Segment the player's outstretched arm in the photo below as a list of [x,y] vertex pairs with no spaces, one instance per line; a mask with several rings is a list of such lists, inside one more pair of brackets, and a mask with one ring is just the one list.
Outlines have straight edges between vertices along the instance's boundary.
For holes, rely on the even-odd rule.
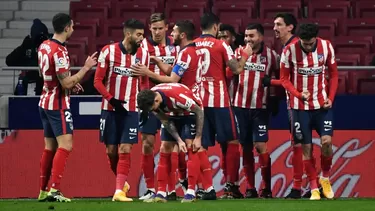
[[202,136],[204,121],[204,114],[203,110],[198,106],[200,105],[194,105],[194,107],[190,110],[195,114],[196,118],[196,133],[195,137],[197,138],[201,138]]
[[150,70],[144,65],[140,64],[137,64],[132,66],[133,74],[135,75],[139,75],[146,76],[160,83],[176,83],[180,80],[180,76],[177,75],[173,73],[172,72],[171,76],[162,76],[153,72]]
[[172,70],[172,66],[168,64],[166,64],[160,59],[154,56],[150,56],[150,60],[154,62],[159,68],[159,69],[167,75],[170,75]]
[[[70,72],[69,71],[61,72],[62,73],[57,72],[57,78],[59,79],[61,86],[65,89],[71,89],[77,85],[75,84],[78,84],[84,76],[91,68],[97,64],[97,58],[95,57],[97,53],[96,51],[95,53],[88,57],[86,61],[84,66],[74,75],[70,76]],[[58,61],[55,61],[56,64],[58,64]],[[58,56],[54,57],[57,58],[57,57]]]
[[239,62],[237,59],[233,58],[228,61],[227,65],[233,73],[237,75],[241,73],[244,69],[246,62],[251,54],[252,54],[252,49],[250,45],[248,43],[245,48],[241,50],[241,48],[239,53],[240,55],[240,57]]
[[331,101],[332,104],[333,102],[337,91],[338,85],[338,74],[337,63],[336,63],[334,50],[330,42],[329,45],[329,54],[327,60],[327,65],[329,73],[329,98]]

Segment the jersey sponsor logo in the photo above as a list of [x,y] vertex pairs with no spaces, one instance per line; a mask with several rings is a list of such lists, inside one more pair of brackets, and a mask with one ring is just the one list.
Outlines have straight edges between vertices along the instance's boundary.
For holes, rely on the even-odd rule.
[[198,41],[200,42],[196,42],[196,47],[208,47],[212,48],[214,44],[214,42],[210,41]]
[[160,59],[161,61],[162,59],[162,62],[166,64],[171,64],[172,66],[173,62],[174,64],[175,58],[174,56],[160,56],[156,57]]
[[261,64],[255,63],[246,62],[244,69],[247,70],[251,71],[255,71],[264,72],[266,68],[266,65],[265,64]]
[[323,71],[323,66],[319,66],[321,67],[314,67],[298,68],[298,73],[304,75],[312,75],[321,74]]
[[114,67],[114,70],[113,71],[118,74],[121,75],[130,77],[131,75],[132,77],[132,70],[130,68],[122,67]]

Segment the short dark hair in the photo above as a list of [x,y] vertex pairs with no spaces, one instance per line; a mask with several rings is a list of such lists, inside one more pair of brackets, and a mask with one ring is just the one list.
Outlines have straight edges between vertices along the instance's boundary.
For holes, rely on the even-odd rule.
[[187,37],[188,40],[193,40],[195,33],[195,27],[193,23],[191,21],[187,20],[176,21],[176,26],[177,26],[180,33],[185,33]]
[[153,13],[150,17],[150,23],[156,23],[154,22],[165,21],[163,22],[167,23],[166,18],[164,13]]
[[319,28],[317,24],[309,23],[305,23],[307,24],[301,24],[298,31],[298,37],[303,40],[309,40],[318,36],[319,30]]
[[214,24],[219,24],[220,22],[220,18],[213,13],[209,12],[208,13],[204,13],[200,20],[200,25],[202,30],[204,30],[211,29]]
[[220,27],[219,31],[228,31],[230,32],[232,36],[236,36],[236,34],[235,30],[233,26],[228,24],[221,24]]
[[64,32],[65,28],[66,27],[71,25],[72,24],[72,20],[70,16],[68,14],[62,13],[57,13],[53,18],[52,23],[55,33],[60,34]]
[[292,25],[293,25],[293,30],[290,32],[293,34],[295,34],[297,26],[298,23],[296,18],[293,14],[289,13],[279,13],[275,16],[274,20],[278,18],[283,18],[284,21],[287,26]]
[[260,34],[264,35],[264,27],[259,23],[256,23],[252,24],[248,24],[247,28],[245,29],[248,30],[253,30],[253,29],[257,30]]
[[137,96],[137,101],[138,107],[140,110],[148,112],[152,107],[154,103],[156,95],[156,94],[154,91],[147,89],[140,91]]
[[144,29],[145,27],[144,23],[136,19],[132,18],[133,19],[126,20],[123,24],[124,31],[126,29],[134,30],[135,29]]

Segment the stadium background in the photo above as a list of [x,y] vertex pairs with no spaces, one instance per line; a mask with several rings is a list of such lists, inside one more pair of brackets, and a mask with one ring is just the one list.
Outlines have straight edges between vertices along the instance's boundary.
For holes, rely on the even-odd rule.
[[[299,22],[312,21],[319,24],[322,37],[332,40],[336,50],[340,73],[339,95],[334,105],[335,117],[334,154],[332,178],[333,187],[338,197],[375,197],[375,183],[375,155],[374,151],[375,125],[373,118],[375,114],[374,85],[375,70],[364,66],[369,64],[373,56],[374,48],[373,37],[375,29],[375,2],[367,0],[361,1],[336,0],[326,1],[317,0],[313,1],[308,0],[300,1],[291,0],[284,3],[270,0],[254,1],[250,0],[214,1],[197,0],[190,2],[164,0],[110,1],[89,1],[73,2],[57,0],[41,1],[6,1],[0,0],[0,26],[1,30],[0,47],[0,66],[4,66],[4,57],[19,44],[24,36],[28,34],[32,19],[40,17],[52,32],[51,22],[52,16],[58,12],[70,12],[76,23],[74,35],[67,45],[75,66],[81,65],[88,54],[113,41],[122,40],[121,23],[126,19],[134,17],[146,22],[151,12],[166,12],[172,26],[177,19],[191,19],[198,27],[200,13],[211,10],[220,16],[222,22],[234,25],[238,33],[242,33],[248,22],[261,22],[265,28],[266,43],[276,49],[280,49],[279,41],[274,40],[272,16],[279,12],[290,12],[299,18]],[[0,73],[0,126],[1,130],[0,159],[0,198],[33,198],[38,188],[38,178],[40,153],[43,148],[41,125],[37,109],[38,97],[23,97],[9,96],[14,88],[15,79],[12,71],[3,67]],[[112,195],[114,178],[108,166],[104,147],[98,142],[99,108],[100,96],[77,96],[72,99],[72,109],[75,127],[75,143],[72,155],[69,159],[62,188],[67,196],[76,197],[104,197]],[[273,193],[275,197],[284,196],[291,186],[292,176],[285,101],[280,106],[280,113],[272,119],[270,137],[270,147],[273,171],[272,175]],[[131,186],[130,197],[142,194],[145,188],[140,168],[141,147],[139,143],[133,150],[131,174],[129,178]],[[210,158],[214,171],[214,186],[219,193],[223,190],[224,184],[219,164],[220,150],[216,147],[210,150]],[[256,186],[260,185],[260,171],[257,167]],[[158,159],[158,155],[155,151],[155,163]],[[319,139],[315,138],[314,143],[319,144]],[[241,184],[245,184],[242,175]],[[18,71],[22,68],[12,68]]]

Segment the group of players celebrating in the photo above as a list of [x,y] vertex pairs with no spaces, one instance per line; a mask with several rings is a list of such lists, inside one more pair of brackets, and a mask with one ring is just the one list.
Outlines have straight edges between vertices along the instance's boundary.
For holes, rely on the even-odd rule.
[[[198,199],[215,201],[216,197],[207,150],[218,142],[222,150],[221,165],[226,183],[224,194],[221,198],[271,198],[271,160],[267,146],[270,109],[272,102],[271,90],[279,86],[286,89],[293,151],[293,187],[287,198],[301,198],[302,177],[304,168],[311,188],[310,200],[319,200],[322,196],[331,199],[335,196],[329,180],[332,157],[333,118],[331,109],[337,88],[338,76],[333,47],[329,41],[318,38],[318,26],[314,24],[301,24],[296,34],[297,20],[292,14],[277,14],[274,20],[275,35],[284,47],[281,56],[263,43],[264,29],[260,23],[249,24],[245,31],[245,45],[232,50],[234,39],[230,30],[220,26],[220,19],[214,13],[205,13],[200,20],[201,35],[194,40],[195,26],[191,21],[181,20],[174,25],[171,36],[167,36],[168,25],[163,13],[152,14],[150,18],[151,37],[144,37],[144,24],[136,19],[126,20],[123,25],[124,38],[121,42],[105,45],[97,59],[95,53],[87,58],[85,64],[78,73],[71,75],[68,52],[64,44],[72,34],[74,24],[69,15],[60,13],[53,17],[54,37],[41,45],[38,52],[39,66],[44,79],[44,86],[39,105],[39,110],[44,129],[45,147],[41,160],[39,201],[71,202],[60,191],[60,183],[67,159],[72,149],[73,122],[69,105],[71,92],[79,92],[82,88],[79,82],[92,67],[96,66],[94,86],[103,97],[100,124],[100,139],[105,145],[110,166],[116,178],[116,188],[112,200],[126,202],[134,200],[126,196],[130,187],[127,181],[130,169],[132,145],[138,143],[138,132],[142,134],[142,168],[148,191],[139,199],[145,202],[165,202],[176,199],[176,171],[184,194],[182,202],[193,202]],[[315,159],[312,153],[312,129],[317,131],[321,138],[321,164],[322,174],[318,177]],[[161,128],[161,144],[157,175],[157,189],[154,180],[154,153],[155,135]],[[253,147],[258,152],[263,184],[261,190],[256,190],[254,178],[254,160]],[[248,188],[243,196],[239,189],[240,148],[243,156],[243,165]]]

